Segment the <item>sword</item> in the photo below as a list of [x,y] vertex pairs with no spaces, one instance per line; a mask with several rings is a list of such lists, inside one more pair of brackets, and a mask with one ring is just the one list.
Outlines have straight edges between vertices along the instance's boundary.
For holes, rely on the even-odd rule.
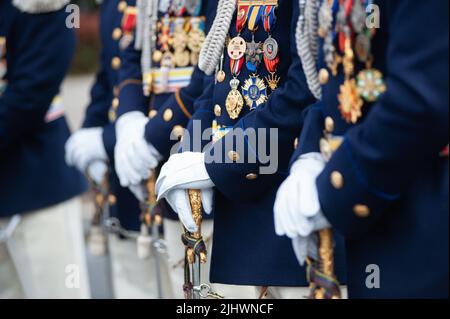
[[[106,226],[110,213],[110,205],[114,205],[117,199],[110,193],[108,179],[109,173],[106,172],[101,183],[98,183],[93,180],[88,171],[85,176],[87,176],[94,199],[95,211],[91,223],[91,227],[89,230],[88,240],[89,250],[92,256],[97,258],[92,259],[88,258],[88,267],[91,268],[92,272],[90,270],[90,280],[93,284],[90,286],[94,287],[98,286],[98,281],[97,276],[92,276],[92,273],[97,272],[105,273],[104,280],[103,294],[107,295],[103,298],[114,298],[114,294],[112,268],[110,253],[110,244],[108,239]],[[103,256],[103,260],[99,259]]]
[[202,237],[201,227],[202,221],[202,213],[201,190],[188,190],[188,194],[193,218],[198,228],[197,232],[191,233],[184,229],[184,233],[182,239],[186,247],[185,252],[185,284],[183,288],[184,290],[186,299],[201,299],[202,295],[203,286],[201,283],[201,264],[206,263],[207,257],[206,246]]
[[[144,203],[142,203],[141,228],[141,232],[138,238],[138,256],[142,259],[150,258],[150,247],[152,248],[155,262],[156,279],[157,283],[158,298],[163,299],[163,287],[162,280],[161,261],[160,254],[165,251],[165,244],[159,233],[159,229],[162,225],[162,220],[161,212],[158,208],[157,203],[157,198],[155,189],[156,177],[156,171],[153,169],[151,176],[145,184],[147,197]],[[152,238],[149,234],[150,228],[152,233]]]
[[[333,232],[331,228],[319,230],[318,235],[319,245],[318,260],[314,260],[310,258],[307,259],[308,266],[307,271],[308,280],[310,283],[310,299],[341,299],[340,285],[336,277],[334,270],[334,247]],[[339,147],[342,143],[342,138],[333,136],[330,131],[325,130],[324,135],[320,142],[321,153],[326,161],[330,160],[331,156]]]
[[334,270],[334,248],[333,233],[331,229],[325,229],[318,232],[319,244],[319,249],[318,260],[316,261],[309,258],[308,261],[308,266],[307,273],[310,284],[310,299],[341,299],[340,285],[336,278]]

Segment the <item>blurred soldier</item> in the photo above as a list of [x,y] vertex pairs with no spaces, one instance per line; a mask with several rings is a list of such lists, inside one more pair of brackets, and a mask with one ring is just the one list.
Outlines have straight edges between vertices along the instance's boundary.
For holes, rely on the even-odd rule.
[[[142,185],[150,176],[152,170],[169,157],[172,148],[183,134],[184,128],[194,112],[196,99],[203,93],[204,74],[196,67],[201,47],[217,8],[215,1],[196,1],[173,3],[169,1],[139,1],[138,6],[138,17],[135,41],[123,52],[122,65],[120,73],[118,120],[116,125],[117,143],[115,150],[116,159],[115,166],[122,185],[130,187],[139,199],[143,202],[145,197]],[[164,235],[169,261],[169,269],[172,285],[172,293],[175,298],[183,298],[184,273],[183,269],[185,249],[181,241],[181,227],[177,215],[166,206],[163,211],[164,223]],[[205,226],[205,234],[212,234],[212,221],[206,221]]]
[[[139,229],[139,218],[140,210],[139,203],[131,192],[126,188],[121,187],[114,169],[115,125],[116,112],[118,105],[118,99],[114,92],[118,89],[119,69],[121,65],[120,52],[127,48],[133,40],[136,17],[135,0],[122,1],[116,0],[103,1],[101,6],[100,33],[103,46],[100,61],[101,68],[97,75],[96,81],[91,91],[91,101],[87,109],[83,127],[70,138],[66,145],[66,159],[69,165],[77,167],[81,172],[89,174],[99,185],[108,171],[109,192],[114,195],[115,199],[111,206],[109,223],[113,222],[119,234],[111,234],[108,239],[112,262],[112,273],[115,296],[120,299],[125,298],[154,298],[152,279],[154,274],[152,263],[138,259],[136,255],[135,238]],[[97,240],[94,232],[90,244],[94,252],[101,249],[102,242]]]
[[0,0],[0,7],[0,205],[0,228],[7,228],[11,216],[18,214],[22,215],[22,220],[7,242],[8,247],[23,286],[24,295],[10,295],[5,289],[12,278],[8,272],[1,272],[0,296],[39,298],[89,298],[81,224],[81,201],[73,198],[85,190],[84,178],[77,171],[67,167],[64,158],[64,146],[69,134],[62,106],[58,94],[60,85],[69,67],[75,46],[74,32],[66,26],[65,6],[70,1],[60,0]]
[[[306,3],[304,25],[298,35],[299,46],[311,90],[323,100],[308,112],[299,148],[295,154],[290,176],[279,190],[275,206],[275,222],[277,233],[305,242],[310,240],[312,231],[331,226],[346,237],[349,298],[448,298],[449,239],[448,200],[448,137],[449,133],[448,114],[448,63],[449,37],[448,30],[449,1],[387,1],[379,0],[365,10],[370,1],[322,1],[310,0]],[[318,29],[313,29],[316,16],[308,13],[320,8]],[[325,219],[329,222],[318,225],[315,221]],[[319,55],[318,68],[313,57]],[[307,251],[299,251],[299,255],[306,256]],[[306,250],[311,245],[298,245]],[[319,45],[314,41],[320,37]]]
[[[201,189],[205,213],[214,212],[214,242],[212,254],[210,281],[215,283],[253,287],[251,298],[301,298],[307,295],[305,269],[300,267],[292,251],[290,241],[276,236],[274,232],[272,208],[277,188],[285,177],[290,156],[294,150],[294,140],[300,131],[302,111],[315,101],[307,86],[295,48],[295,28],[299,12],[298,3],[286,0],[272,1],[220,0],[215,22],[207,38],[200,57],[200,68],[210,75],[216,73],[215,78],[209,77],[209,84],[200,100],[205,101],[195,115],[199,117],[202,128],[212,126],[212,146],[207,147],[204,153],[190,145],[183,145],[184,153],[173,155],[162,169],[157,184],[157,190],[160,198],[165,198],[176,211],[186,228],[192,232],[197,230],[187,198],[187,189]],[[199,144],[201,137],[195,137]]]

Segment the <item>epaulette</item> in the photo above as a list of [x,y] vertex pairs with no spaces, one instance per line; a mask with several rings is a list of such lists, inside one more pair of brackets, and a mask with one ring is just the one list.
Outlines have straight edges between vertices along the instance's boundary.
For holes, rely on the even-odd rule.
[[71,0],[13,0],[13,5],[22,12],[33,14],[53,12],[61,9],[68,4]]

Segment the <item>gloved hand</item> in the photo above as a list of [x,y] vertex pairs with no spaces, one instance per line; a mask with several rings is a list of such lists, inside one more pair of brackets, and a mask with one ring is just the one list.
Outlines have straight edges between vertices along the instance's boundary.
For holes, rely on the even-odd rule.
[[150,177],[152,169],[156,168],[162,157],[154,147],[145,140],[144,135],[145,127],[149,120],[142,112],[135,111],[124,114],[117,120],[116,127],[116,138],[117,140],[115,150],[115,164],[116,172],[119,178],[122,187],[128,187],[132,185],[137,185]]
[[209,215],[212,211],[213,206],[214,184],[206,171],[204,153],[198,153],[186,152],[184,153],[172,155],[166,164],[162,168],[158,179],[156,183],[156,191],[158,195],[158,200],[165,198],[174,211],[178,213],[180,220],[189,232],[193,232],[197,231],[197,227],[192,216],[188,193],[189,189],[201,190],[203,210]]
[[286,235],[292,239],[294,248],[300,263],[304,263],[308,254],[308,249],[313,253],[318,246],[312,247],[315,243],[312,233],[331,226],[324,216],[321,210],[316,184],[316,179],[323,170],[325,166],[325,161],[320,153],[308,153],[300,157],[294,164],[291,169],[291,174],[280,187],[277,193],[274,208],[275,230],[278,236]]
[[88,166],[87,171],[88,174],[92,179],[95,183],[100,184],[102,183],[104,179],[107,172],[108,168],[107,164],[103,161],[99,161],[97,160],[93,162]]
[[84,174],[90,164],[95,161],[107,161],[107,154],[102,140],[103,129],[99,127],[95,128],[89,128],[81,129],[70,137],[65,146],[65,155],[66,163],[70,166],[74,166]]

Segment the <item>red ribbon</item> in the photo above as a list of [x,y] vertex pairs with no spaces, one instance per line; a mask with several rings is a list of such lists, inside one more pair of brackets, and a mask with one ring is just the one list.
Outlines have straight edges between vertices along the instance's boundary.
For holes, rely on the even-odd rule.
[[230,65],[231,73],[233,76],[237,76],[240,74],[242,67],[244,63],[245,57],[243,57],[238,60],[231,59],[230,61]]
[[248,15],[248,13],[250,6],[246,5],[240,5],[238,8],[238,13],[236,23],[236,29],[238,33],[241,33],[247,21]]
[[278,55],[275,59],[271,60],[269,60],[264,54],[264,61],[266,68],[270,73],[274,73],[276,72],[280,61],[280,57]]

